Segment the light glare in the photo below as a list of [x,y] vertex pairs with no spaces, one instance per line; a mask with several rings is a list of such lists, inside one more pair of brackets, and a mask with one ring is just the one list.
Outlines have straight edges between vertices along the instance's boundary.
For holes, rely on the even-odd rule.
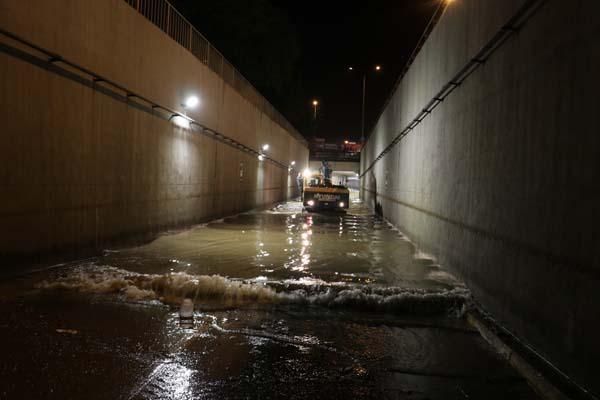
[[172,119],[172,121],[176,126],[187,129],[190,129],[190,125],[189,120],[181,116],[174,116]]
[[199,103],[199,98],[196,96],[191,96],[187,98],[185,102],[185,107],[191,109],[191,108],[195,108]]

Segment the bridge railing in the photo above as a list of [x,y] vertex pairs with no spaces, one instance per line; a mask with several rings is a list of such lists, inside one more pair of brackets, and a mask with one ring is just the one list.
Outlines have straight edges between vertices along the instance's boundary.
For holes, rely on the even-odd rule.
[[305,139],[280,112],[276,110],[273,106],[202,34],[166,0],[123,0],[182,46],[192,53],[197,59],[206,65],[245,98],[282,127],[292,134],[295,138],[305,143]]
[[360,153],[339,152],[333,151],[315,151],[311,150],[309,154],[309,161],[343,161],[356,162],[360,161]]

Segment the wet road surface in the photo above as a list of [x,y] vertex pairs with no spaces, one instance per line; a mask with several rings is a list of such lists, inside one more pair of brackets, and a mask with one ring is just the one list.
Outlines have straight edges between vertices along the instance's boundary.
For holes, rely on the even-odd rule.
[[[528,386],[459,315],[470,295],[465,287],[428,258],[418,253],[408,239],[355,201],[347,213],[316,214],[303,212],[300,203],[290,202],[266,211],[244,213],[185,231],[169,233],[142,247],[106,251],[102,257],[68,264],[56,268],[0,281],[0,349],[2,353],[0,398],[170,399],[275,398],[303,398],[476,399],[536,399]],[[193,320],[180,319],[179,308],[184,298],[194,301]]]

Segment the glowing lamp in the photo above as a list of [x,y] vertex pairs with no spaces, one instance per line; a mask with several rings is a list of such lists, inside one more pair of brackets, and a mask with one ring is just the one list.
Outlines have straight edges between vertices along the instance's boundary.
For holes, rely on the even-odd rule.
[[184,107],[188,109],[192,109],[196,107],[199,103],[199,98],[196,96],[190,96],[185,100]]

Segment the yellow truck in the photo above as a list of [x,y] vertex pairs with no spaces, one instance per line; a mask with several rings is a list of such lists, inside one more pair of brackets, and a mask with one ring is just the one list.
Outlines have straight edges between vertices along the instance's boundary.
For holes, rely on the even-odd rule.
[[325,179],[320,172],[315,172],[305,171],[304,175],[303,184],[302,199],[304,207],[308,210],[329,209],[347,209],[349,205],[349,199],[350,195],[349,191],[345,186],[333,185],[330,179]]

